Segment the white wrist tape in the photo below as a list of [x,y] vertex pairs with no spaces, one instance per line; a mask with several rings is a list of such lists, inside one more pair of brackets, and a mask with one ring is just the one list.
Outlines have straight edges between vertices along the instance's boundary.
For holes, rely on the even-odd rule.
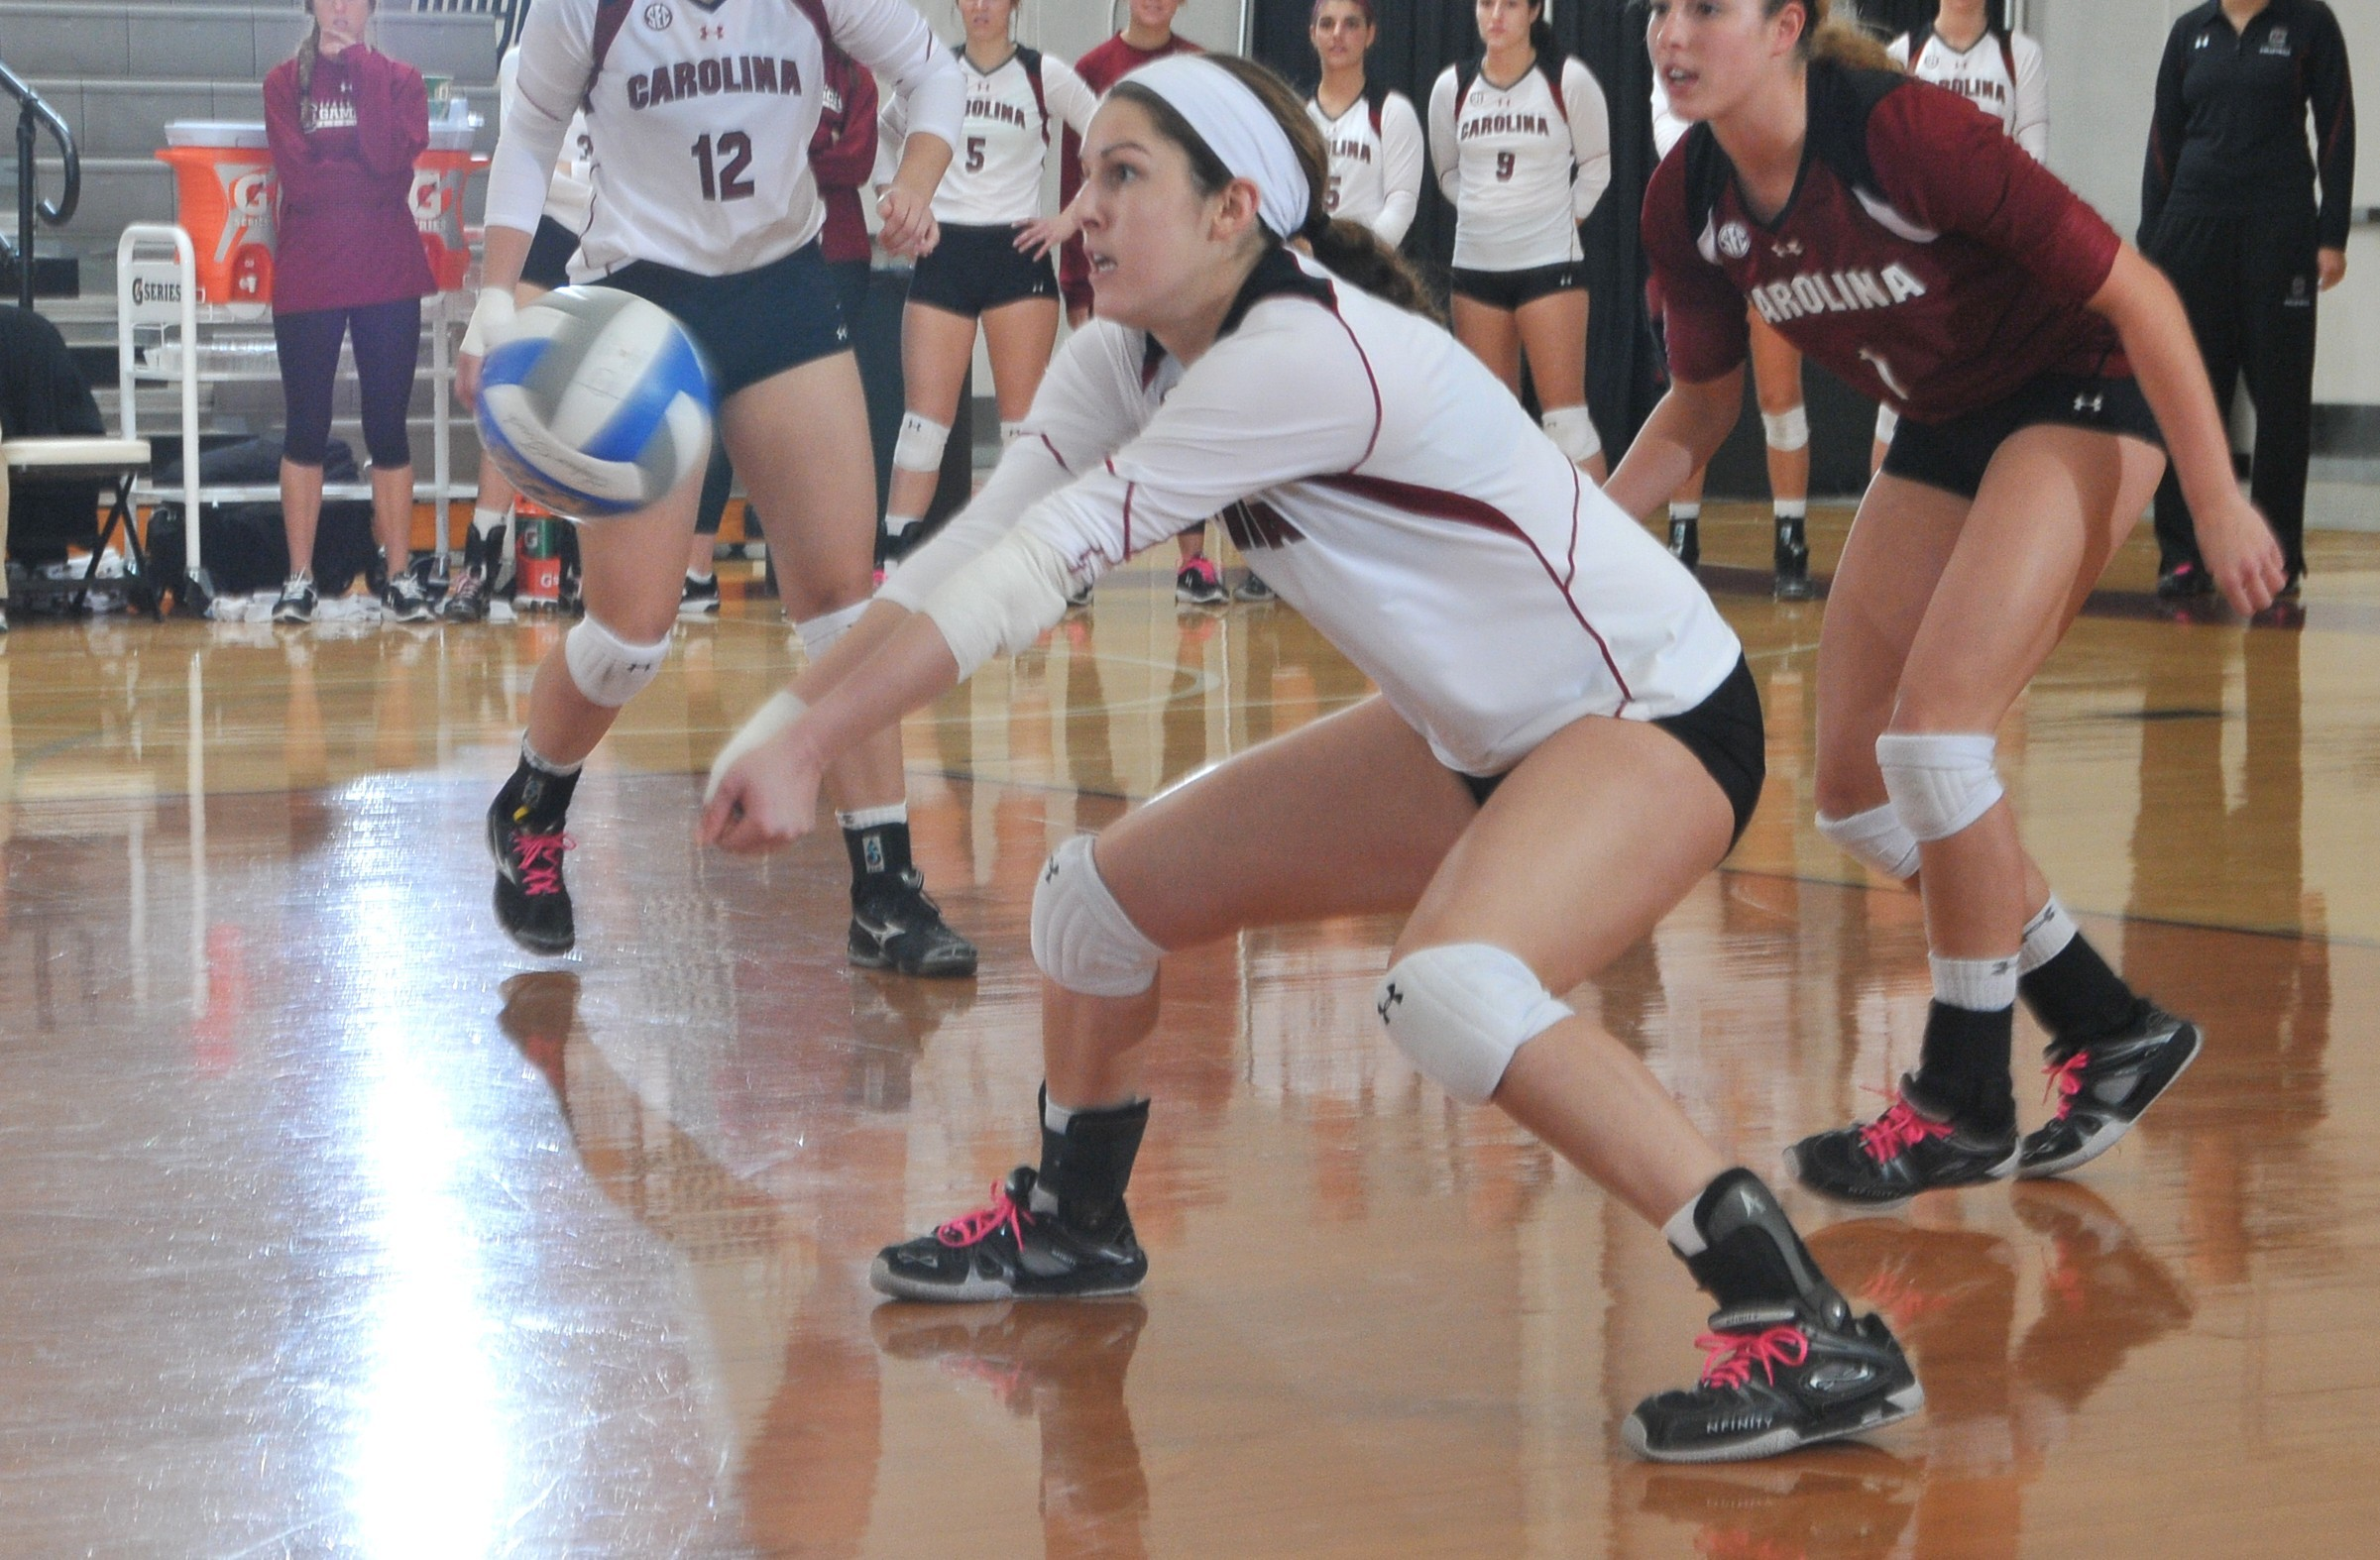
[[1069,592],[1076,587],[1066,559],[1052,543],[1020,529],[1009,534],[959,575],[945,582],[925,603],[922,610],[936,624],[956,660],[963,681],[995,655],[1025,648],[1064,616]]
[[715,758],[710,768],[704,794],[705,805],[714,799],[727,771],[746,755],[774,739],[793,724],[807,708],[804,702],[786,690],[779,690],[760,706],[731,737]]
[[510,290],[493,286],[482,288],[463,337],[459,353],[464,356],[484,357],[488,351],[502,344],[514,333],[516,312],[514,300]]

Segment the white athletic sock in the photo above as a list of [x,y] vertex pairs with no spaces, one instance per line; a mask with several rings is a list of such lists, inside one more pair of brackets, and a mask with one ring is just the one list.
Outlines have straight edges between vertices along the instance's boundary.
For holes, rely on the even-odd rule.
[[475,507],[472,520],[473,533],[484,538],[505,524],[510,514],[510,508]]
[[2025,925],[2018,960],[2018,974],[2028,974],[2050,961],[2079,934],[2079,928],[2053,893],[2041,910]]
[[1049,1131],[1063,1134],[1076,1113],[1074,1109],[1062,1105],[1048,1095],[1045,1084],[1043,1107],[1043,1123]]
[[1776,500],[1771,502],[1775,520],[1800,520],[1806,518],[1807,500]]
[[1662,1226],[1662,1234],[1678,1257],[1689,1259],[1701,1255],[1708,1250],[1708,1243],[1696,1224],[1695,1213],[1702,1196],[1698,1193],[1690,1199]]
[[566,777],[580,773],[584,761],[562,764],[547,759],[537,752],[524,734],[521,745],[522,758],[531,767],[542,773],[557,777]]
[[905,823],[910,821],[905,801],[885,806],[847,812],[838,811],[838,824],[845,830],[861,830]]
[[2014,956],[1979,959],[1930,956],[1935,1001],[1974,1012],[1995,1012],[2013,1007],[2017,998],[2018,958]]
[[1698,520],[1701,506],[1700,501],[1684,502],[1672,501],[1668,506],[1668,516],[1672,521],[1683,520]]
[[922,522],[923,514],[909,515],[887,512],[884,518],[884,528],[888,537],[898,539],[910,529]]

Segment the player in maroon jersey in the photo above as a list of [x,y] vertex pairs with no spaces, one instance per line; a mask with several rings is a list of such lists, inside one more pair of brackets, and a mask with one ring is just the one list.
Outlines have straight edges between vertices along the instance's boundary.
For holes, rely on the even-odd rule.
[[[2067,1170],[2106,1150],[2197,1055],[2198,1029],[2137,997],[2081,938],[2022,847],[1993,766],[1995,730],[2145,505],[2171,453],[2218,588],[2243,614],[2267,607],[2285,580],[2279,545],[2232,476],[2226,439],[2183,310],[2169,282],[1987,117],[1953,93],[1891,72],[1873,43],[1827,19],[1829,0],[1651,0],[1652,62],[1689,134],[1648,186],[1642,231],[1663,302],[1673,384],[1607,489],[1625,509],[1648,515],[1719,446],[1739,414],[1747,302],[1809,356],[1903,416],[1891,448],[1861,508],[1834,582],[1819,647],[1819,829],[1861,860],[1903,880],[1921,870],[1935,988],[1919,1064],[1879,1120],[1810,1137],[1792,1151],[1798,1174],[1816,1191],[1870,1205],[1897,1202],[1923,1189]],[[2050,1035],[2051,1075],[2065,1095],[2056,1119],[2018,1141],[2009,1068],[2013,1005],[2020,993]]]

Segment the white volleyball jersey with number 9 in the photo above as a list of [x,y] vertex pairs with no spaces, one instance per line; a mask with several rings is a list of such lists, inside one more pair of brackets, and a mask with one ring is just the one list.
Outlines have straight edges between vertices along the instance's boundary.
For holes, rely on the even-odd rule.
[[639,259],[710,277],[749,271],[790,254],[818,236],[824,218],[807,153],[821,110],[825,39],[874,71],[887,93],[905,97],[911,134],[930,133],[956,146],[963,102],[960,72],[916,11],[901,0],[544,0],[529,15],[520,43],[519,112],[507,120],[491,173],[487,222],[533,232],[554,157],[569,117],[583,106],[595,145],[593,212],[574,273],[602,277]]

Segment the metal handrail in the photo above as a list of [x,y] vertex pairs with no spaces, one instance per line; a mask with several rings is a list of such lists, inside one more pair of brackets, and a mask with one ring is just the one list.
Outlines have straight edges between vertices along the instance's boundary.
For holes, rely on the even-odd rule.
[[[35,260],[34,225],[36,216],[53,226],[62,226],[72,218],[79,201],[80,162],[69,126],[46,100],[4,63],[0,63],[0,86],[21,103],[17,129],[18,188],[19,304],[30,312],[33,303]],[[35,156],[37,123],[47,126],[60,147],[65,184],[58,202],[36,201],[37,168]]]

